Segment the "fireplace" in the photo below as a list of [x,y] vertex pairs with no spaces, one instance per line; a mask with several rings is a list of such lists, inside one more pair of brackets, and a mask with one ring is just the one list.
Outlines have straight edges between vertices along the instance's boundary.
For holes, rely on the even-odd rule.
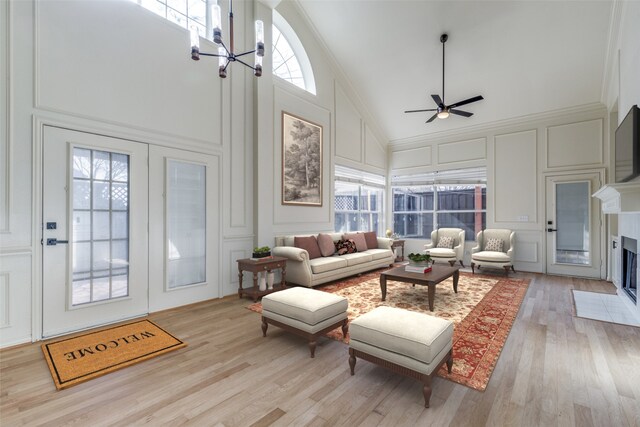
[[637,300],[637,283],[638,243],[636,239],[622,236],[622,272],[621,276],[622,282],[622,289],[626,295],[628,295],[635,304]]

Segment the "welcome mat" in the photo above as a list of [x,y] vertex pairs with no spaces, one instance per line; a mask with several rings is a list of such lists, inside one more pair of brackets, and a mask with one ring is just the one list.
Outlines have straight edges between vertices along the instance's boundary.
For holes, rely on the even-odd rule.
[[144,320],[45,344],[41,346],[56,387],[60,390],[151,358],[186,346],[187,344],[176,338],[148,320]]
[[[378,306],[396,307],[421,312],[450,320],[454,323],[453,349],[454,363],[452,373],[448,374],[445,366],[439,371],[438,375],[482,392],[486,387],[514,322],[529,285],[529,280],[506,278],[461,272],[459,278],[458,293],[454,293],[452,286],[452,279],[448,279],[437,285],[434,312],[429,311],[427,288],[387,280],[387,301],[381,301],[379,281],[380,270],[355,277],[321,286],[314,289],[337,294],[346,298],[349,304],[348,317],[350,321]],[[349,343],[349,337],[343,337],[340,327],[327,333],[327,337]],[[263,310],[260,303],[255,303],[246,308],[259,313]]]

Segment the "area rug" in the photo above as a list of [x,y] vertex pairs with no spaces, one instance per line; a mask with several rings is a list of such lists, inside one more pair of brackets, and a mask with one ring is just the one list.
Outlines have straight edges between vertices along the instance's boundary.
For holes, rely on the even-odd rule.
[[44,344],[41,347],[50,370],[56,387],[60,390],[131,365],[186,346],[186,344],[148,320],[144,320],[135,322]]
[[[388,280],[386,301],[381,301],[379,282],[380,270],[357,277],[314,288],[346,297],[349,303],[348,316],[351,320],[381,305],[401,308],[425,313],[450,320],[454,323],[453,352],[454,362],[451,375],[444,366],[438,374],[443,377],[477,390],[484,391],[516,317],[529,284],[529,280],[495,277],[461,272],[459,282],[457,295],[452,288],[452,279],[448,279],[437,286],[433,312],[429,311],[427,288]],[[339,328],[327,334],[328,337],[348,343],[349,337],[343,337]],[[246,308],[261,313],[261,303],[255,303]]]

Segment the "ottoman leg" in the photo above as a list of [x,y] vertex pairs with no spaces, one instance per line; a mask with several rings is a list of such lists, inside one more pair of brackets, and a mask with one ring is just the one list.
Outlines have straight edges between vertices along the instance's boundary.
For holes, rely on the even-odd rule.
[[430,377],[425,375],[423,378],[423,394],[426,408],[430,408],[429,407],[430,398],[432,393],[431,383],[431,379]]
[[475,263],[473,262],[471,262],[472,273],[474,274],[475,272]]
[[452,372],[453,360],[452,353],[452,349],[449,353],[449,356],[446,362],[447,369],[449,374]]
[[343,336],[343,339],[346,339],[348,331],[348,319],[345,319],[341,328]]
[[314,358],[315,354],[316,344],[315,338],[312,338],[309,342],[309,346],[310,354],[311,358]]
[[354,375],[354,371],[356,362],[356,358],[351,348],[349,351],[349,360],[350,372],[352,376]]
[[268,324],[264,316],[262,318],[262,324],[261,326],[263,334],[263,337],[266,337],[267,327],[268,329]]

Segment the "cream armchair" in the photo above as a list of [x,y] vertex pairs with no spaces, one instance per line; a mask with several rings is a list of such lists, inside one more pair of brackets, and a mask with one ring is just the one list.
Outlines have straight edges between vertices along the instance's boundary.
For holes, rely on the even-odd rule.
[[[424,246],[427,253],[431,256],[433,261],[447,261],[452,267],[457,260],[464,268],[463,259],[464,255],[465,231],[459,228],[441,228],[431,232],[431,243]],[[452,240],[452,248],[441,248],[437,247],[442,237],[450,237]]]
[[[515,233],[507,229],[487,229],[477,233],[476,246],[472,248],[471,263],[472,270],[475,274],[475,266],[482,267],[504,268],[507,277],[510,269],[515,272],[514,265],[514,241]],[[493,243],[498,243],[498,247],[494,247]]]

